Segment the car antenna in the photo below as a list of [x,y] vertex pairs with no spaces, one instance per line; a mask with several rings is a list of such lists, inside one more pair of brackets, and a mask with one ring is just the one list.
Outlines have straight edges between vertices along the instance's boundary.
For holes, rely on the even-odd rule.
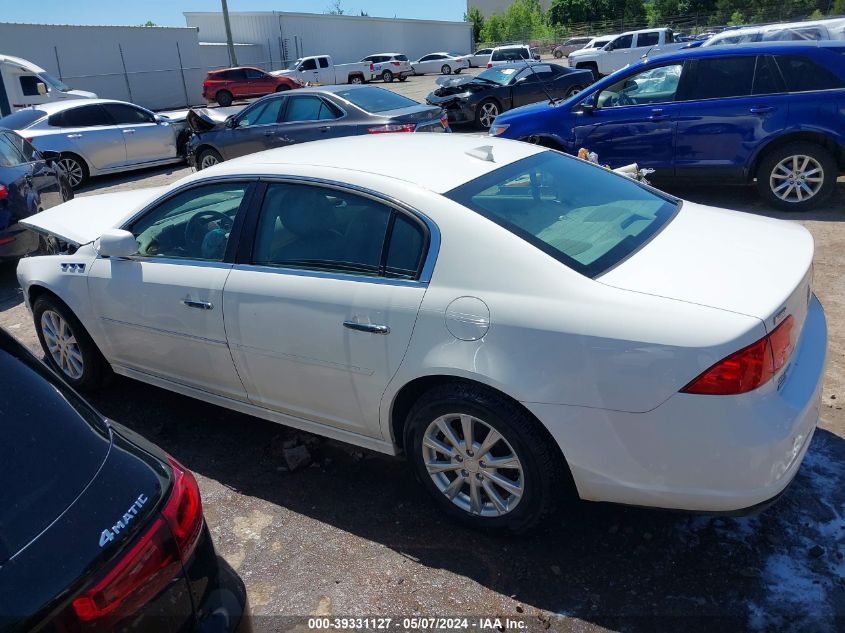
[[[554,105],[557,101],[550,93],[547,89],[545,85],[540,78],[540,77],[533,68],[533,64],[529,64],[528,59],[524,59],[525,66],[530,69],[533,74],[537,77],[540,82],[541,88],[549,100],[550,104]],[[531,53],[529,45],[529,56]]]

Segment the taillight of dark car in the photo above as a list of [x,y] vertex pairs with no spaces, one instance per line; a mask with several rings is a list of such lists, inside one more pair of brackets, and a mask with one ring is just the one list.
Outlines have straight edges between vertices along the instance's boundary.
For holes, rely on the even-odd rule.
[[169,497],[152,523],[119,558],[110,568],[75,598],[60,618],[64,631],[84,633],[112,630],[117,623],[133,614],[145,604],[155,598],[174,578],[182,576],[182,565],[187,562],[196,547],[202,531],[203,517],[199,489],[193,474],[172,458],[168,458],[174,475]]
[[733,395],[749,392],[761,386],[773,378],[787,363],[794,348],[796,335],[794,318],[790,315],[768,335],[718,362],[700,375],[680,391],[684,393],[708,395]]
[[9,192],[8,188],[4,185],[0,183],[0,201],[4,199],[8,196]]
[[367,129],[368,133],[373,134],[407,132],[414,132],[416,128],[416,124],[412,123],[408,123],[406,124],[386,124],[370,127]]

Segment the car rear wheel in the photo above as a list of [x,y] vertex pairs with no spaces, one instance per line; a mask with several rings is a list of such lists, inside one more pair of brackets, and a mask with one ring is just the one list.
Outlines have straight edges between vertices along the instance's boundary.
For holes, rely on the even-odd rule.
[[764,156],[757,170],[757,186],[762,196],[774,206],[780,209],[790,211],[804,211],[812,208],[823,202],[833,193],[838,173],[836,161],[829,151],[818,145],[808,142],[794,142],[772,150]]
[[515,403],[495,392],[473,385],[446,385],[433,389],[422,396],[412,408],[407,419],[404,444],[414,476],[421,482],[444,512],[461,522],[475,528],[521,532],[531,528],[554,509],[556,500],[571,494],[559,455],[537,422]]
[[598,70],[597,64],[593,62],[584,63],[576,64],[576,69],[589,70],[592,72],[594,82],[599,80],[601,76]]
[[562,51],[558,50],[555,50],[554,52],[554,56],[556,59],[560,59],[564,56],[563,55]]
[[110,370],[105,360],[83,326],[67,306],[53,296],[42,296],[36,300],[32,310],[39,340],[44,351],[47,363],[73,387],[80,390],[90,390],[100,386],[105,380]]
[[203,170],[223,162],[222,155],[212,148],[205,148],[198,153],[196,164],[198,170]]
[[568,89],[566,93],[565,98],[571,97],[581,92],[585,87],[578,85],[573,85]]
[[382,74],[382,79],[385,83],[389,83],[393,82],[394,78],[394,77],[393,73],[389,70],[385,70]]
[[486,130],[492,126],[493,122],[500,112],[499,105],[491,99],[483,101],[476,108],[475,120],[476,126]]
[[349,77],[349,83],[352,84],[362,84],[363,82],[363,77],[359,75],[354,75]]
[[227,107],[231,105],[233,101],[233,97],[232,93],[226,90],[221,90],[216,94],[215,99],[218,104],[223,107]]
[[85,161],[73,154],[62,154],[58,162],[58,166],[64,173],[71,188],[76,189],[80,187],[87,181],[89,174]]
[[406,81],[407,77],[406,75],[400,75],[398,78],[400,82],[402,82]]
[[452,70],[450,66],[448,64],[444,64],[441,68],[441,74],[446,75],[447,75],[451,74]]

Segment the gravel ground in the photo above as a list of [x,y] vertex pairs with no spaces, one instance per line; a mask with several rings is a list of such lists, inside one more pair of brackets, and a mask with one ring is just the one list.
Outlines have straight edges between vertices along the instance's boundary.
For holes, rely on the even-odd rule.
[[[845,338],[842,270],[845,257],[845,183],[841,179],[837,196],[823,208],[800,217],[769,211],[750,188],[683,189],[672,192],[691,200],[801,222],[816,239],[815,289],[827,311],[831,337],[820,428],[796,480],[778,504],[756,517],[728,518],[582,503],[567,506],[528,538],[491,537],[468,531],[445,521],[410,477],[403,462],[314,437],[126,379],[117,379],[110,389],[91,398],[104,414],[138,431],[181,460],[198,475],[208,522],[221,555],[238,571],[247,585],[257,630],[307,630],[306,615],[394,617],[391,629],[405,617],[468,616],[471,627],[483,617],[512,618],[532,630],[598,631],[755,630],[833,631],[845,628],[845,419],[840,403],[845,396]],[[31,318],[23,306],[12,265],[0,265],[0,323],[34,350],[38,349]],[[81,195],[167,184],[190,172],[183,167],[95,180]],[[312,465],[292,473],[284,466],[283,451],[288,442],[304,443],[310,452]],[[433,87],[433,76],[389,86],[419,99]]]

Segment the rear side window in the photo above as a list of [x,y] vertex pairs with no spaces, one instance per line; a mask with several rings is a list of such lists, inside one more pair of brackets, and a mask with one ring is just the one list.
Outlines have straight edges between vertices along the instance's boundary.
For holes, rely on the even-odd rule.
[[825,68],[807,57],[796,55],[778,55],[774,56],[782,74],[789,92],[799,92],[834,89],[845,87],[845,82]]
[[49,125],[56,127],[92,127],[112,125],[113,121],[106,112],[100,105],[89,105],[75,108],[50,116],[48,120]]
[[756,62],[756,56],[739,56],[735,57],[702,58],[695,60],[687,73],[683,84],[682,97],[687,100],[696,100],[747,96],[751,94]]
[[392,229],[387,256],[385,274],[390,277],[409,279],[414,279],[421,264],[425,243],[425,234],[422,228],[418,223],[403,215],[397,214]]
[[299,96],[290,98],[290,102],[285,113],[285,122],[293,122],[323,120],[334,119],[338,117],[338,114],[320,98],[315,96]]
[[0,127],[16,130],[20,130],[25,128],[47,115],[43,110],[33,109],[23,109],[18,111],[0,119]]
[[638,250],[670,221],[678,207],[677,201],[652,191],[630,180],[602,168],[557,152],[542,152],[508,165],[467,183],[444,195],[508,230],[577,272],[589,277],[600,275]]
[[659,32],[648,32],[638,34],[637,41],[637,46],[640,47],[650,46],[654,46],[658,45],[659,41]]
[[395,60],[400,61],[408,61],[408,57],[405,55],[400,54],[395,56]]
[[367,112],[375,113],[410,107],[418,105],[418,103],[408,98],[391,91],[376,87],[363,87],[363,88],[340,90],[335,93],[338,97],[348,101],[359,108]]
[[102,106],[113,119],[116,124],[131,124],[154,123],[155,119],[152,114],[139,108],[124,104],[116,103],[107,103]]
[[318,59],[320,68],[328,68],[329,66],[328,58],[322,57]]

